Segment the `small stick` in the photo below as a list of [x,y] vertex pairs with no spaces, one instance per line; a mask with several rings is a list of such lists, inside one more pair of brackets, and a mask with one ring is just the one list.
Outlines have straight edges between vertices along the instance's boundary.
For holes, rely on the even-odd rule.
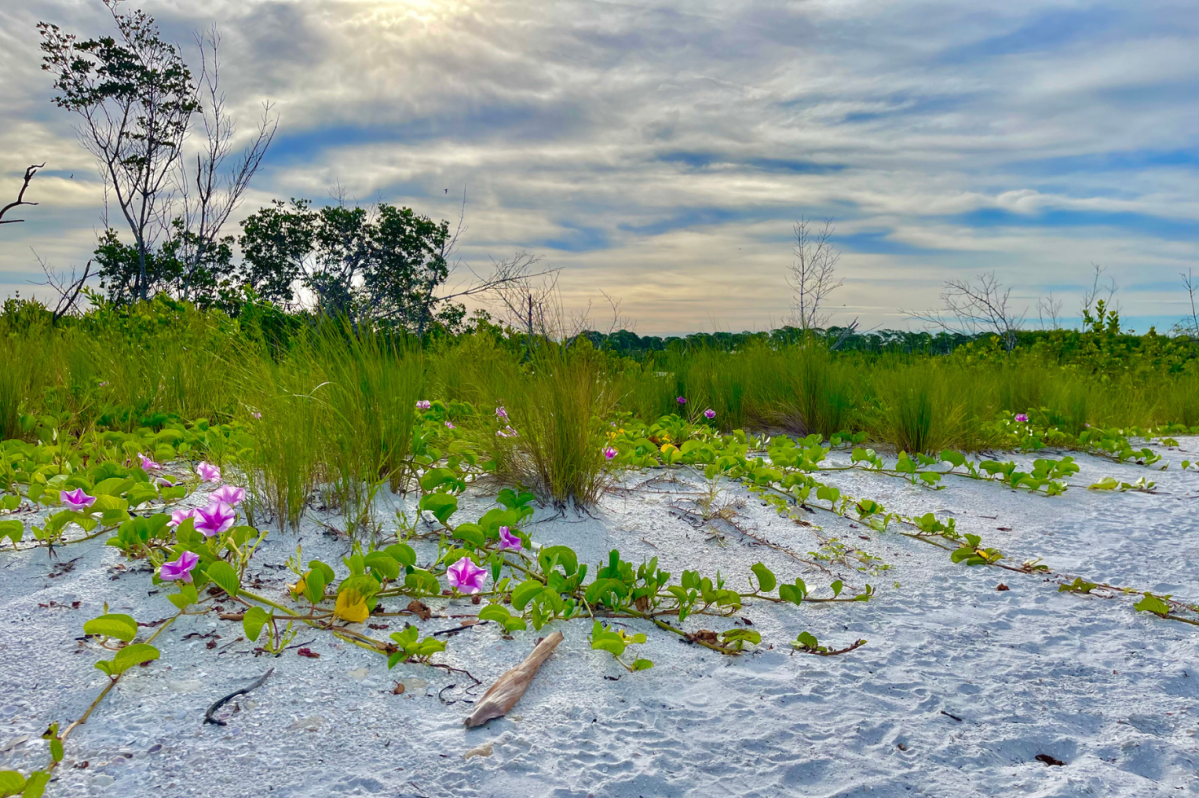
[[207,710],[205,714],[204,723],[225,726],[226,722],[215,717],[214,713],[223,705],[237,696],[245,694],[261,686],[273,672],[274,668],[272,667],[265,673],[251,684],[232,693],[220,699],[211,705]]
[[503,674],[486,692],[477,704],[473,712],[464,722],[468,729],[479,726],[491,719],[504,716],[515,705],[530,685],[532,680],[544,662],[562,641],[564,637],[559,630],[539,642],[531,654],[519,665]]

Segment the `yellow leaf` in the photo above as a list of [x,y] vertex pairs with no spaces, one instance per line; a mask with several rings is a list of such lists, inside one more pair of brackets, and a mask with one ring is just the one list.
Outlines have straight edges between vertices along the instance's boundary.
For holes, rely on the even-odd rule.
[[338,595],[334,611],[335,616],[352,623],[362,623],[369,617],[369,611],[362,593],[352,587],[343,591]]
[[661,453],[666,454],[672,451],[676,451],[676,447],[671,444],[667,443],[662,445],[660,449]]
[[303,594],[306,588],[306,583],[304,578],[300,578],[294,585],[288,585],[287,587],[293,599],[296,599]]

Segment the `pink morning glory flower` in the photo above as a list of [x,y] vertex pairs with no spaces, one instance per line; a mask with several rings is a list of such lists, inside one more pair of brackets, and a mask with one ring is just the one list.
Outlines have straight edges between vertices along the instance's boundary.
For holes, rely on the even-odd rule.
[[713,409],[709,408],[703,412],[704,417],[709,420],[715,419],[716,413]]
[[481,591],[486,581],[488,570],[477,566],[467,557],[463,557],[447,568],[447,579],[452,587],[465,594],[472,595]]
[[227,504],[231,506],[235,506],[243,501],[245,497],[245,491],[243,488],[226,485],[210,493],[210,499]]
[[202,461],[196,468],[196,472],[204,482],[221,482],[221,473],[220,468],[211,464]]
[[207,537],[211,537],[221,534],[232,527],[236,517],[236,513],[233,508],[224,502],[216,501],[204,508],[196,509],[194,528]]
[[174,528],[180,526],[187,518],[195,518],[197,514],[197,509],[193,508],[191,509],[181,510],[177,510],[172,513],[171,519],[168,523],[168,525]]
[[505,408],[502,406],[498,406],[495,411],[497,417],[506,421],[508,420],[508,415]]
[[517,431],[510,426],[508,426],[503,430],[499,430],[496,432],[496,436],[508,438],[515,437],[518,435]]
[[95,498],[88,495],[80,488],[78,488],[73,491],[60,491],[60,501],[64,504],[71,510],[78,512],[84,512],[95,502]]
[[500,550],[511,550],[515,552],[521,551],[523,547],[523,542],[520,537],[512,533],[507,525],[499,528]]
[[154,482],[161,487],[174,487],[175,483],[170,479],[163,477],[158,477]]
[[683,396],[679,396],[676,401],[680,405],[684,405],[687,403],[687,399]]
[[261,412],[257,411],[253,411],[251,414],[254,419],[259,420],[263,417],[262,416]]
[[455,429],[455,426],[448,420],[444,422],[447,429]]
[[140,459],[142,469],[146,471],[160,470],[163,466],[154,460],[139,452],[138,455]]
[[199,556],[193,552],[183,551],[175,561],[164,562],[160,568],[159,578],[164,581],[172,581],[179,580],[189,583],[193,582],[191,572],[199,562]]
[[1027,423],[1029,419],[1028,415],[1023,413],[1015,414],[1015,421],[1019,423]]
[[617,450],[610,446],[604,449],[603,452],[604,455],[607,460],[611,460],[615,458],[618,454]]
[[431,409],[431,402],[428,400],[420,400],[416,402],[416,408],[423,411]]

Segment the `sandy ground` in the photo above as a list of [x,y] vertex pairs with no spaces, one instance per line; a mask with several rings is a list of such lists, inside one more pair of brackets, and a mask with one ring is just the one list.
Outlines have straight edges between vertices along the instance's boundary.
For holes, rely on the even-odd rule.
[[[129,674],[72,738],[49,796],[777,796],[1155,796],[1199,794],[1199,629],[1134,612],[1129,599],[1061,594],[1047,577],[951,565],[947,553],[894,534],[880,534],[825,514],[811,520],[892,566],[878,577],[834,567],[849,585],[874,584],[880,594],[868,604],[781,606],[748,603],[741,615],[764,635],[761,649],[740,658],[724,657],[633,621],[627,628],[650,635],[638,654],[655,660],[655,669],[629,675],[605,653],[589,650],[587,622],[558,623],[567,638],[509,717],[467,732],[465,680],[428,667],[402,665],[389,672],[382,658],[321,633],[300,634],[319,658],[253,656],[236,623],[186,617],[158,638],[163,660]],[[1048,498],[957,478],[935,493],[895,479],[856,473],[830,475],[829,482],[903,512],[947,511],[1017,562],[1038,556],[1055,569],[1199,601],[1199,475],[1079,457],[1083,469],[1064,496]],[[40,766],[47,755],[39,737],[49,722],[77,718],[105,683],[90,643],[77,642],[83,621],[102,612],[102,603],[147,623],[174,613],[143,571],[97,540],[62,549],[60,566],[43,551],[0,553],[0,768]],[[540,544],[567,543],[593,564],[615,546],[633,563],[655,555],[674,574],[691,567],[744,585],[751,565],[762,560],[787,582],[799,575],[826,595],[830,577],[726,528],[723,543],[669,510],[701,481],[680,473],[681,485],[659,480],[639,490],[609,494],[594,518],[557,518],[542,510],[528,529]],[[493,624],[454,635],[439,660],[468,670],[488,683],[522,659],[547,630],[502,639]],[[305,555],[337,564],[349,546],[312,525],[298,535],[273,533],[254,560],[267,594],[278,595],[289,573],[280,567],[301,540]],[[726,496],[746,500],[736,520],[741,527],[801,553],[819,547],[811,530],[774,514],[737,485]],[[864,636],[869,644],[841,658],[792,654],[788,643],[803,629],[838,647]],[[206,706],[273,667],[276,673],[263,687],[225,707],[227,727],[201,725]],[[1158,482],[1157,495],[1088,492],[1084,486],[1108,474],[1131,481],[1143,475]],[[457,519],[491,507],[492,498],[476,490]],[[1199,439],[1189,438],[1166,460],[1196,459]],[[696,619],[687,628],[730,628],[732,619]],[[420,625],[425,632],[458,626],[457,620],[435,617]],[[1035,760],[1040,753],[1066,762],[1058,768]],[[491,755],[463,758],[466,751],[488,745]],[[634,487],[654,475],[632,474],[624,484]]]

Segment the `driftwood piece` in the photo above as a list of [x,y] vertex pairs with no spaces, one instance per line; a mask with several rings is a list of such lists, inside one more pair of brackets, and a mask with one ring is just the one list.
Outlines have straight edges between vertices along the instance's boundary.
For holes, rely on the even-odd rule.
[[477,727],[494,718],[501,717],[508,713],[526,691],[542,665],[563,639],[561,631],[556,631],[541,641],[521,664],[503,674],[486,692],[476,705],[474,711],[464,722],[468,728]]

